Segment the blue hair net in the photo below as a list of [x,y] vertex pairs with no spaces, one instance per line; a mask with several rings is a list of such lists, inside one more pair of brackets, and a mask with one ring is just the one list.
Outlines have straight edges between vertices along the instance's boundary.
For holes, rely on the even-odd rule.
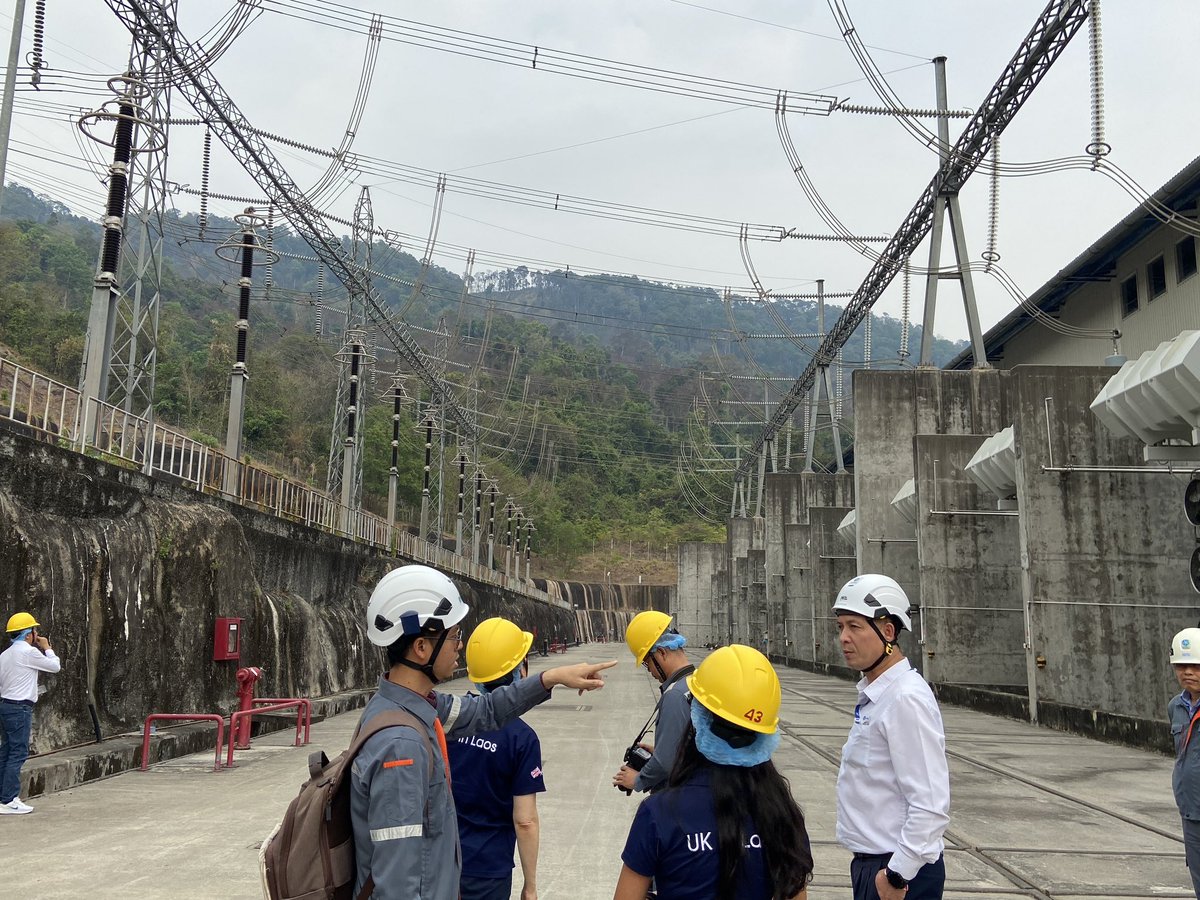
[[12,634],[10,641],[14,644],[24,640],[26,636],[32,632],[33,628],[28,628]]
[[674,650],[681,649],[688,643],[684,635],[676,633],[666,633],[653,645],[652,650],[657,649],[661,649]]
[[732,766],[753,767],[769,760],[778,746],[781,737],[778,731],[771,734],[756,733],[754,741],[746,747],[734,748],[712,732],[713,714],[693,698],[691,705],[691,719],[695,728],[697,748],[704,757],[715,764]]

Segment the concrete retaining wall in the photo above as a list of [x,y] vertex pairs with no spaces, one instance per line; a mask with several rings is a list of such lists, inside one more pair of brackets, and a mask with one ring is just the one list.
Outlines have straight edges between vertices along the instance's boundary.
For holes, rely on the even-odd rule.
[[[318,697],[372,687],[384,667],[383,654],[365,639],[365,605],[371,587],[389,568],[406,563],[347,540],[143,476],[137,472],[7,432],[0,432],[0,585],[0,610],[30,609],[39,619],[63,661],[63,673],[44,679],[49,688],[35,716],[34,753],[94,739],[88,701],[93,699],[103,735],[134,730],[150,712],[229,712],[234,706],[238,664],[264,667],[259,695]],[[472,608],[466,627],[489,615],[506,615],[542,630],[572,633],[576,617],[571,609],[460,581],[459,586]],[[214,622],[219,615],[244,618],[241,663],[212,661]]]

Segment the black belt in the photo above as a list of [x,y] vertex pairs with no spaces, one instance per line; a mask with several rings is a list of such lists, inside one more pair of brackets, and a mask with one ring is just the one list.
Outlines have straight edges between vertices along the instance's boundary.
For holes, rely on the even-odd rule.
[[35,701],[27,700],[16,700],[5,698],[0,698],[0,703],[25,706],[31,707],[35,706]]
[[884,859],[889,859],[894,854],[890,853],[873,854],[854,852],[853,855],[854,860],[859,861],[864,861]]

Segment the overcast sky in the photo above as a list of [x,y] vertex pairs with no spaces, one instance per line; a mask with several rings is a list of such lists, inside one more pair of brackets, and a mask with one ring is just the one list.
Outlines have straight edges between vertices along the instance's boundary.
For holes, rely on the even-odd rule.
[[[769,109],[753,109],[596,82],[384,40],[354,152],[406,165],[591,199],[826,233],[789,170]],[[266,8],[215,66],[215,74],[254,125],[321,148],[334,148],[342,141],[361,72],[365,35],[299,20],[277,11],[372,12],[546,48],[778,89],[827,93],[863,104],[878,104],[839,35],[827,3],[814,0],[575,0],[343,0],[343,5],[267,0]],[[463,246],[512,260],[543,260],[548,266],[635,274],[660,280],[748,288],[737,240],[533,209],[451,193],[446,196],[435,261],[461,272]],[[1192,98],[1200,22],[1194,0],[1127,1],[1103,6],[1107,136],[1114,160],[1152,192],[1196,156],[1198,123]],[[898,94],[912,107],[934,106],[933,56],[948,56],[950,106],[973,108],[981,101],[1045,4],[1038,2],[864,2],[847,3],[856,28]],[[938,161],[889,118],[840,113],[789,118],[801,159],[826,203],[857,234],[891,235],[924,189]],[[1001,181],[998,251],[1007,270],[1029,294],[1132,209],[1135,201],[1099,174],[1074,172]],[[80,169],[80,147],[58,104],[93,105],[102,98],[21,91],[7,176],[49,192],[53,184],[78,213],[99,218],[103,193],[94,175]],[[1085,26],[1001,139],[1002,160],[1027,161],[1081,154],[1090,140],[1088,36]],[[57,0],[49,5],[46,39],[47,78],[65,71],[110,75],[124,68],[130,36],[100,0]],[[829,291],[853,291],[870,264],[844,245],[789,241],[750,245],[766,287],[781,292],[809,291],[820,277]],[[361,184],[371,186],[377,226],[425,239],[434,197],[432,190],[360,173],[343,184],[330,209],[349,219]],[[202,129],[178,127],[171,131],[171,181],[199,186]],[[986,241],[989,179],[980,173],[962,193],[969,251],[978,260]],[[212,191],[249,196],[261,194],[222,148],[215,149]],[[213,0],[181,0],[181,30],[194,41],[232,4]],[[273,144],[295,180],[306,188],[321,178],[327,160]],[[967,333],[958,294],[945,285],[935,331],[959,339]],[[985,327],[1012,310],[1012,300],[996,283],[977,280]],[[898,280],[875,309],[899,315],[902,296]],[[241,204],[213,202],[212,210],[230,216]],[[196,198],[176,195],[179,209],[195,210]],[[184,100],[175,99],[174,115],[192,115]],[[32,35],[32,3],[28,4],[25,51]],[[964,122],[953,120],[952,140]]]

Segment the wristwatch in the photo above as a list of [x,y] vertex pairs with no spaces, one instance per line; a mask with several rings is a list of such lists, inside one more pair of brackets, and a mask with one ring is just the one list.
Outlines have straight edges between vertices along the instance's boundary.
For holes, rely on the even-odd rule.
[[906,889],[909,885],[909,881],[889,867],[885,867],[885,877],[891,887],[898,889]]

